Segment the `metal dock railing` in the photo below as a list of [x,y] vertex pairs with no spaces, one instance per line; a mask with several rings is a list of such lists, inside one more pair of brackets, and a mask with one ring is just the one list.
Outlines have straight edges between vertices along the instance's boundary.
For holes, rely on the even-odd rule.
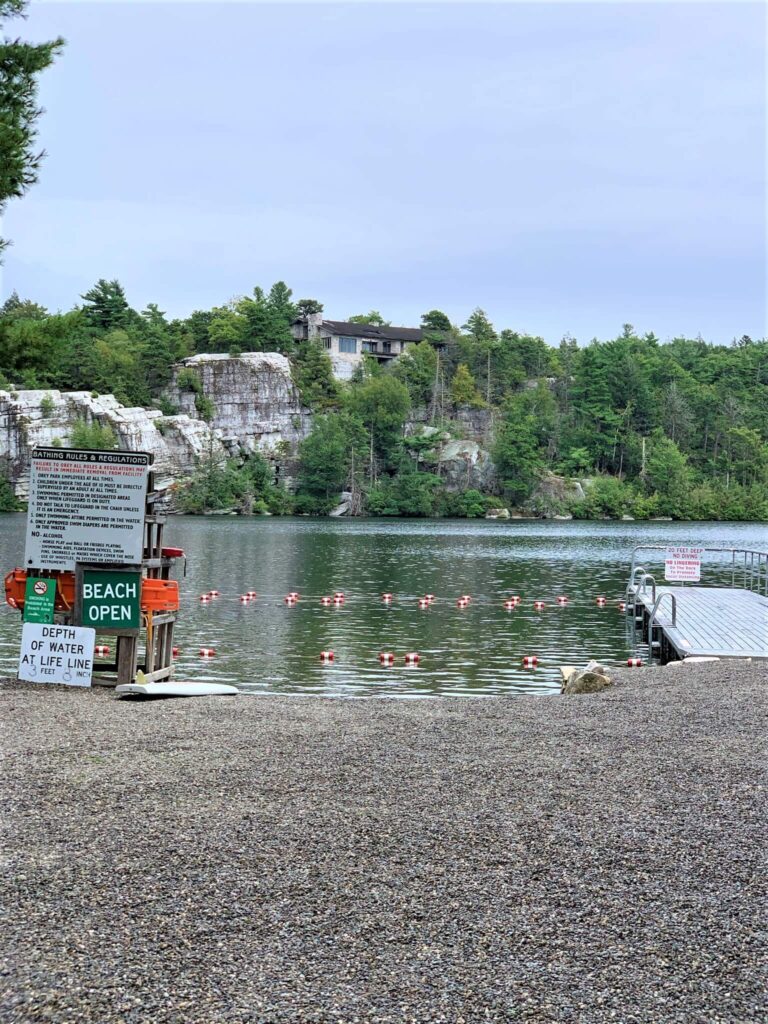
[[[666,545],[639,545],[633,551],[630,576],[626,589],[626,613],[631,619],[637,633],[648,646],[649,662],[658,659],[661,663],[696,656],[768,659],[768,552],[742,548],[702,548],[702,573],[706,572],[706,579],[695,583],[658,584],[655,575],[647,568],[664,557],[652,553],[667,551]],[[640,552],[648,553],[640,564]]]

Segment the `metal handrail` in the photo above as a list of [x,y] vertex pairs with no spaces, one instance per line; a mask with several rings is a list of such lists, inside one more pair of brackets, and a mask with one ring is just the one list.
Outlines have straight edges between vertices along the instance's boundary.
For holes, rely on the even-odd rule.
[[672,617],[671,626],[676,627],[677,605],[677,600],[674,594],[667,591],[659,595],[655,601],[649,616],[648,625],[648,641],[649,657],[652,661],[654,646],[660,646],[660,644],[654,644],[653,633],[656,625],[655,618],[658,610],[665,597],[669,597],[672,602]]
[[[731,554],[731,587],[737,586],[736,579],[737,573],[741,570],[743,588],[768,595],[768,551],[727,547],[703,547],[703,553]],[[634,581],[635,572],[642,567],[636,566],[638,551],[665,551],[670,545],[664,545],[638,545],[634,547],[632,554],[630,584]],[[741,556],[741,563],[737,564],[737,556]]]
[[637,582],[635,578],[638,572],[644,574],[646,570],[641,566],[639,566],[634,569],[625,589],[625,600],[628,600],[630,596],[630,592],[634,586],[637,590]]
[[654,576],[648,572],[644,572],[639,581],[638,590],[642,589],[643,593],[647,593],[647,581],[652,580],[652,597],[655,602],[656,600],[656,581]]
[[671,626],[676,627],[677,604],[677,600],[675,595],[668,591],[661,594],[655,601],[649,617],[649,636],[654,624],[655,616],[661,603],[665,597],[669,597],[672,602],[672,617]]

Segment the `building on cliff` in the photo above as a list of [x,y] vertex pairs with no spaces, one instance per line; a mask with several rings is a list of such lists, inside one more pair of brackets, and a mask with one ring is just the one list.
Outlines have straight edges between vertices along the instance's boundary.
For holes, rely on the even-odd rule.
[[402,354],[408,344],[416,344],[423,340],[423,331],[419,328],[393,327],[323,319],[321,312],[296,319],[291,326],[295,340],[316,340],[330,356],[334,374],[338,379],[345,380],[349,379],[365,353],[371,356],[381,363],[386,363]]

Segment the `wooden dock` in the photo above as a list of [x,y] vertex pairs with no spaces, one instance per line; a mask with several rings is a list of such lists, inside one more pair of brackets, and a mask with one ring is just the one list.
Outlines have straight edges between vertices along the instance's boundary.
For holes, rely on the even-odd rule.
[[[663,662],[695,656],[713,656],[724,658],[768,659],[768,596],[747,589],[711,586],[656,586],[654,595],[650,589],[629,588],[627,611],[634,612],[636,625],[650,645],[652,657],[658,657]],[[655,604],[657,609],[651,624],[651,616]]]

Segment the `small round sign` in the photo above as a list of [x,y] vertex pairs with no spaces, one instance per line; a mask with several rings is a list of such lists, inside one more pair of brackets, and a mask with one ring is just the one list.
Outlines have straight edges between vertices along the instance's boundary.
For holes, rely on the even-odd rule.
[[45,581],[40,580],[34,583],[34,592],[39,595],[43,595],[47,592],[48,586]]

